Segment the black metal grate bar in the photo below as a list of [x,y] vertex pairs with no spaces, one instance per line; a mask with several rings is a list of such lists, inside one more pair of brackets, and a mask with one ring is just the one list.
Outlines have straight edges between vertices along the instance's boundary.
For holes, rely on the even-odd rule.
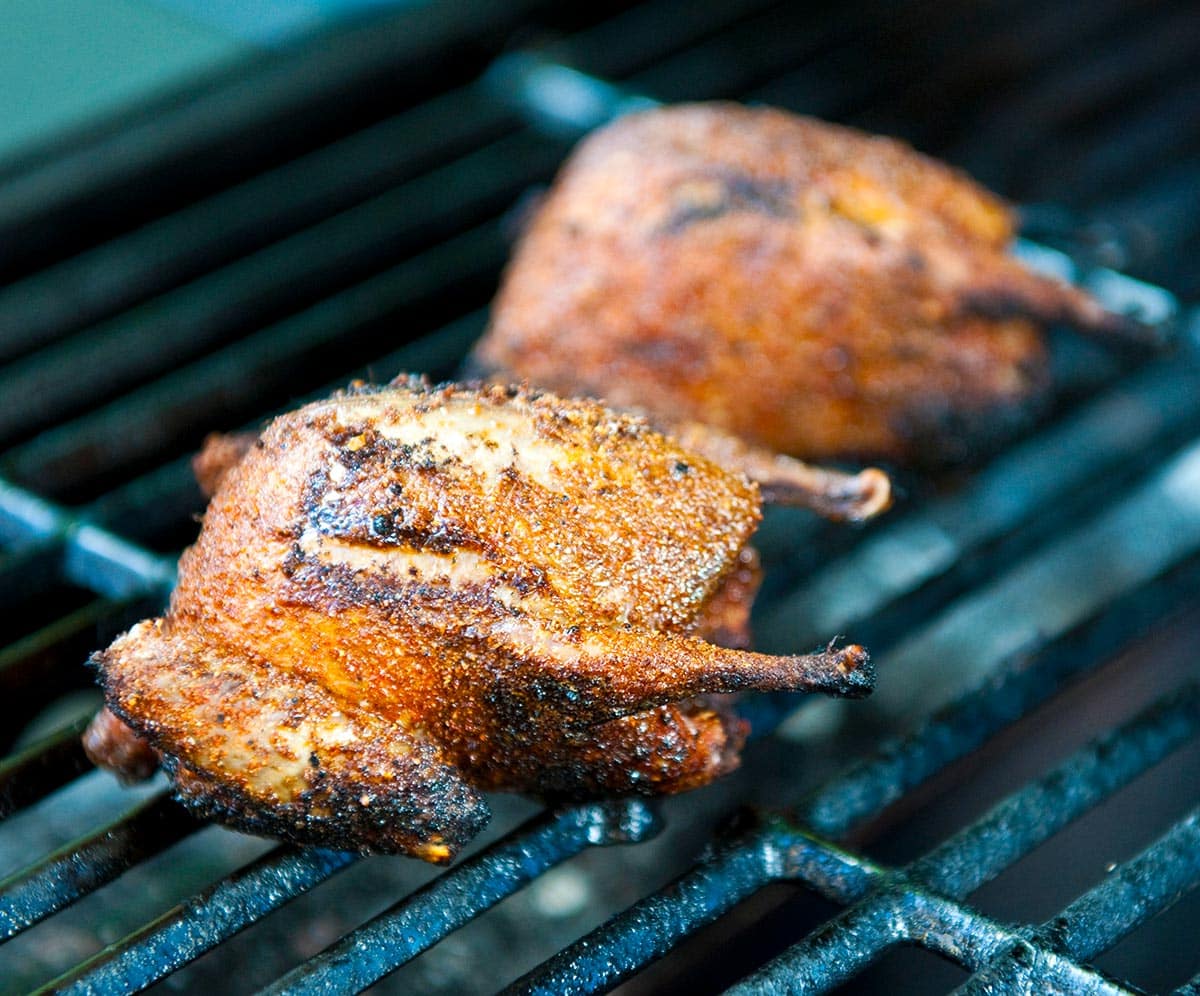
[[[809,5],[783,4],[766,11],[671,60],[665,60],[622,81],[624,85],[664,101],[728,98],[743,94],[839,44],[868,31],[878,12],[871,3],[841,3],[836,19]],[[588,71],[606,76],[603,69],[586,62],[578,63]]]
[[[1185,74],[1194,56],[1194,13],[1183,8],[1165,17],[1135,25],[1128,31],[1108,37],[1103,44],[1092,47],[1087,60],[1058,62],[1051,75],[1030,78],[1024,93],[1010,95],[1002,111],[994,115],[974,138],[974,157],[988,160],[994,172],[1001,167],[1011,181],[1005,186],[1017,196],[1022,195],[1022,173],[1031,156],[1043,162],[1046,156],[1066,165],[1075,159],[1056,137],[1065,132],[1076,136],[1081,128],[1064,129],[1061,123],[1109,109],[1124,118],[1119,104],[1155,78],[1168,73]],[[1069,204],[1080,202],[1068,179],[1074,171],[1064,168],[1062,173],[1040,178],[1047,197]],[[1094,149],[1094,141],[1075,142],[1075,149]]]
[[83,750],[80,738],[88,722],[87,718],[79,720],[9,756],[0,761],[0,820],[42,799],[92,767]]
[[965,996],[974,996],[1040,986],[1039,945],[1078,961],[1087,961],[1106,950],[1155,915],[1165,910],[1200,881],[1200,810],[1194,810],[1136,858],[1113,869],[1106,880],[1071,904],[1063,913],[1042,926],[1032,937],[1032,945],[1021,943],[957,990]]
[[1200,444],[1192,444],[1159,467],[1122,500],[998,577],[976,587],[933,620],[888,649],[885,665],[905,675],[904,683],[889,683],[872,701],[872,708],[893,715],[917,716],[939,702],[937,696],[922,696],[918,690],[938,667],[955,667],[956,680],[964,685],[976,683],[985,671],[1007,655],[1034,646],[1068,628],[1120,594],[1144,583],[1200,547]]
[[[166,523],[175,521],[191,512],[196,499],[196,488],[190,455],[132,480],[109,492],[85,508],[87,517],[118,533],[139,536],[156,533]],[[471,313],[430,335],[419,338],[347,376],[341,376],[311,394],[313,400],[342,388],[355,377],[376,382],[388,379],[401,371],[425,372],[435,377],[449,377],[482,330],[486,319],[482,311]],[[193,365],[188,382],[174,385],[190,396],[190,379],[207,380],[220,374],[212,366],[228,371],[257,371],[258,365],[252,358],[238,357],[231,359],[224,357]],[[264,419],[260,416],[244,427],[249,430],[260,427]],[[172,420],[173,408],[160,415],[166,421]],[[103,410],[96,417],[105,420],[109,416]],[[76,427],[90,433],[85,423]],[[244,367],[237,362],[243,359],[250,365]],[[356,309],[347,309],[351,317]]]
[[368,987],[556,865],[592,846],[642,842],[657,833],[659,824],[653,810],[638,799],[617,803],[583,805],[547,812],[375,918],[263,991],[270,993],[356,993]]
[[492,102],[475,98],[473,85],[437,97],[406,112],[251,179],[0,290],[0,362],[107,317],[348,208],[472,148],[477,148],[515,126],[515,116]]
[[[526,161],[540,162],[547,173],[562,155],[542,142],[531,142],[498,160],[481,152],[357,206],[86,331],[19,360],[0,370],[0,396],[21,396],[24,403],[0,408],[0,437],[7,440],[157,376],[256,326],[282,317],[286,310],[312,303],[362,279],[420,247],[417,240],[449,236],[464,219],[471,219],[490,202],[495,211],[503,210],[530,179]],[[476,271],[494,272],[503,258],[504,242],[497,238],[495,246],[475,263]],[[116,352],[123,356],[120,364],[104,362]],[[155,341],[155,350],[138,348],[147,341]],[[450,252],[445,244],[434,252]]]
[[794,808],[798,821],[833,840],[844,840],[942,770],[977,749],[1010,724],[1027,715],[1122,646],[1142,634],[1174,609],[1186,604],[1200,579],[1200,558],[1194,558],[1162,578],[1128,594],[1034,654],[1019,654],[999,667],[975,689],[934,713],[912,734],[886,739],[870,757],[849,766],[837,778],[807,794]]
[[[490,88],[474,83],[433,97],[404,112],[231,187],[0,290],[0,360],[5,360],[71,331],[79,329],[378,194],[438,164],[517,129],[515,114],[490,96]],[[601,72],[621,74],[668,55],[666,48],[686,45],[689,39],[726,27],[747,11],[764,6],[763,0],[752,0],[743,5],[713,5],[700,12],[678,3],[677,10],[656,12],[655,19],[672,15],[673,32],[650,31],[638,37],[642,47],[629,46],[630,32],[638,29],[628,16],[617,16],[581,33],[571,40],[573,50],[588,54]],[[611,45],[612,34],[622,35],[622,45]],[[538,178],[534,170],[525,182]]]
[[[1013,930],[939,896],[902,882],[879,893],[873,900],[856,909],[855,915],[837,921],[841,929],[820,931],[811,935],[811,946],[792,959],[783,960],[730,988],[729,993],[743,996],[767,994],[824,992],[853,978],[887,950],[901,943],[916,944],[959,963],[978,964],[995,956],[1003,948],[1021,944],[1020,936]],[[1044,992],[1115,996],[1134,996],[1135,991],[1111,981],[1052,952],[1040,948],[1031,955],[1039,961],[1038,982]]]
[[[878,112],[881,105],[891,108],[893,102],[921,108],[920,113],[905,116],[906,133],[921,132],[920,138],[944,142],[945,134],[923,126],[931,116],[945,122],[945,115],[930,114],[930,108],[950,104],[949,95],[960,93],[984,73],[997,80],[1035,74],[1046,62],[1066,56],[1072,47],[1090,43],[1111,30],[1128,12],[1121,0],[1107,0],[1089,5],[1089,18],[1082,20],[1071,10],[1051,5],[972,5],[963,24],[962,12],[908,7],[901,14],[910,33],[912,23],[923,16],[959,18],[957,29],[945,32],[954,42],[939,46],[936,52],[917,51],[898,59],[891,32],[882,33],[871,49],[878,54],[848,80],[847,65],[853,58],[852,44],[841,46],[753,91],[753,100],[782,104],[816,116],[846,120]],[[963,156],[971,155],[970,138],[963,142]]]
[[[683,51],[706,44],[713,37],[720,37],[740,24],[777,5],[777,0],[733,0],[729,3],[700,5],[688,0],[664,0],[660,3],[635,5],[582,32],[543,40],[542,47],[551,59],[583,64],[591,72],[606,76],[620,76],[647,66],[652,66]],[[669,38],[670,48],[663,48]]]
[[8,722],[4,741],[6,745],[19,733],[27,718],[36,714],[67,691],[92,686],[92,677],[80,664],[93,652],[99,639],[115,634],[158,608],[161,596],[114,601],[102,598],[90,600],[77,609],[68,611],[0,649],[0,708]]
[[644,900],[553,957],[506,989],[505,993],[576,993],[605,992],[672,948],[700,926],[719,917],[778,877],[780,870],[780,854],[773,839],[765,832],[755,831],[721,844],[716,854],[661,891]]
[[[621,803],[577,806],[542,815],[361,928],[279,984],[291,991],[353,992],[380,978],[545,871],[588,847],[641,841],[656,833],[658,823],[652,811],[640,800]],[[355,861],[355,855],[318,849],[303,850],[281,847],[176,908],[46,986],[46,991],[138,991],[172,972]],[[345,977],[348,957],[353,973]]]
[[62,571],[71,582],[111,598],[123,598],[157,592],[164,595],[174,586],[175,566],[173,559],[157,556],[111,533],[71,515],[50,502],[0,479],[0,540],[19,549],[28,544],[56,541],[63,544]]
[[[435,96],[402,113],[263,173],[0,290],[0,328],[7,332],[0,346],[1,361],[105,317],[369,198],[471,148],[477,149],[517,127],[516,115],[491,98],[492,85],[473,84]],[[573,48],[590,53],[605,73],[623,73],[663,56],[665,47],[683,46],[690,38],[724,28],[744,12],[736,5],[716,5],[698,13],[679,3],[670,37],[655,30],[641,37],[645,51],[629,45],[629,17],[616,17],[586,30],[572,40]],[[623,44],[612,46],[605,41],[615,32],[625,35]],[[745,3],[746,11],[763,6],[763,0]]]
[[[936,895],[902,885],[881,892],[876,899],[845,920],[841,932],[813,935],[814,942],[822,945],[822,960],[789,964],[776,974],[763,973],[745,980],[728,991],[741,995],[827,992],[831,984],[850,980],[886,950],[899,944],[921,941],[921,945],[954,961],[977,962],[987,959],[1003,946],[1020,942],[1016,932]],[[1109,981],[1050,952],[1039,952],[1042,962],[1040,980],[1051,992],[1133,995],[1129,989]]]
[[1175,990],[1174,996],[1197,996],[1200,992],[1200,975],[1197,975],[1187,983]]
[[0,882],[0,938],[10,938],[114,879],[133,865],[161,852],[203,825],[174,802],[166,792],[136,807],[109,825],[89,833]]
[[43,992],[137,992],[168,975],[353,863],[357,855],[315,848],[299,849],[289,846],[281,846],[179,906],[46,985]]
[[928,502],[896,522],[884,523],[853,550],[772,605],[759,624],[764,640],[779,632],[804,643],[848,629],[952,570],[970,554],[979,554],[989,544],[1067,504],[1092,481],[1112,477],[1116,468],[1135,461],[1157,438],[1179,436],[1194,428],[1200,415],[1200,369],[1191,361],[1153,364],[994,461],[958,493]]
[[908,874],[939,892],[957,899],[965,897],[1125,785],[1200,732],[1200,688],[1190,684],[1160,702],[1133,721],[1077,753],[1052,772],[1009,797],[976,823],[954,836],[909,867]]
[[51,623],[0,649],[0,690],[8,689],[46,672],[56,661],[69,656],[75,664],[90,653],[97,629],[109,623],[136,615],[135,607],[142,607],[146,602],[142,599],[116,601],[100,598],[57,618]]
[[[871,893],[733,990],[744,992],[826,991],[854,976],[889,946],[902,942],[924,944],[976,970],[1018,938],[948,900],[962,899],[1200,732],[1200,688],[1191,685],[1075,755],[1042,778],[1009,797],[978,822],[898,874],[873,866],[846,891],[840,875],[828,886],[823,878],[803,880],[829,898],[846,903]],[[895,913],[928,898],[953,922],[944,935],[926,934],[912,926],[896,931]],[[1165,899],[1200,882],[1200,861],[1192,860],[1173,873],[1166,884]],[[1068,922],[1090,908],[1116,911],[1116,896],[1111,888],[1072,907],[1064,915]],[[1035,960],[1042,961],[1041,979],[1048,981],[1066,968],[1055,954],[1042,949]],[[1087,958],[1120,938],[1128,925],[1106,933],[1107,943],[1082,955]],[[1135,880],[1144,866],[1134,861],[1126,881]],[[887,924],[888,934],[865,926]],[[1137,916],[1124,916],[1124,924],[1140,922]],[[1194,836],[1196,829],[1185,823],[1183,833]],[[856,870],[869,867],[856,858]],[[854,952],[843,950],[852,938]]]
[[[913,734],[883,743],[875,754],[809,794],[797,807],[796,820],[834,839],[843,839],[883,813],[884,809],[1053,695],[1066,681],[1089,670],[1163,611],[1164,606],[1186,602],[1200,575],[1200,559],[1194,560],[1161,582],[1127,596],[1100,615],[1032,657],[1019,656],[973,691],[933,716]],[[607,990],[661,956],[684,939],[778,877],[778,851],[767,837],[750,834],[722,847],[717,854],[662,891],[642,901],[543,964],[514,985],[514,991],[555,992],[599,992]],[[846,890],[844,903],[858,897]]]
[[[433,296],[451,293],[457,284],[485,276],[500,263],[506,246],[498,224],[490,223],[443,242],[424,253],[242,339],[209,356],[177,368],[105,406],[40,435],[27,444],[9,449],[2,464],[15,480],[33,482],[52,493],[78,483],[80,478],[121,468],[171,445],[193,425],[215,425],[237,413],[261,412],[265,398],[291,399],[315,385],[296,385],[282,359],[322,353],[338,354],[379,346],[379,334],[391,331],[394,316],[407,308],[416,308]],[[131,423],[142,427],[137,433],[118,431]]]

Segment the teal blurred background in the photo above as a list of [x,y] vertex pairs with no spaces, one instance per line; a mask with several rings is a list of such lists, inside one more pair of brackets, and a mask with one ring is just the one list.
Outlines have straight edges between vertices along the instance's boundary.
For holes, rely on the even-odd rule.
[[0,0],[0,164],[62,131],[132,105],[155,92],[179,85],[267,48],[273,48],[341,22],[412,4],[403,0]]

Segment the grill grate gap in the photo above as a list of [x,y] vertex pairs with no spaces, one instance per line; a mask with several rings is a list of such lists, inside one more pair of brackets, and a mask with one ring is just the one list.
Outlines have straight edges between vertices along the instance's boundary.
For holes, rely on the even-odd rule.
[[1181,969],[1177,959],[1164,959],[1162,952],[1189,952],[1193,950],[1194,925],[1200,915],[1200,895],[1193,891],[1169,909],[1093,960],[1097,967],[1111,976],[1130,980],[1148,992],[1168,992],[1187,981],[1188,974],[1200,968],[1200,961],[1193,957],[1191,965]]

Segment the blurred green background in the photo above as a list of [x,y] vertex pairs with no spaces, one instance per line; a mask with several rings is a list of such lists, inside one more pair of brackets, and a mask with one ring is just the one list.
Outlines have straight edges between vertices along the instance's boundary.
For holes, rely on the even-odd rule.
[[276,47],[345,20],[404,5],[404,0],[0,0],[0,164],[36,147],[41,141],[137,102],[157,90],[169,88],[265,48]]

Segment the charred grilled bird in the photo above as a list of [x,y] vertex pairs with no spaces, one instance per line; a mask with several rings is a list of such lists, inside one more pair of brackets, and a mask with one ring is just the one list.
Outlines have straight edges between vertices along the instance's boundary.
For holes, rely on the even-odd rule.
[[1010,435],[1040,411],[1051,387],[1044,328],[1061,322],[1098,335],[1143,341],[1147,329],[1106,311],[1079,289],[1030,271],[1009,254],[1015,216],[1000,200],[954,170],[894,141],[774,110],[704,103],[653,110],[624,117],[581,142],[529,224],[495,302],[490,326],[475,354],[476,370],[649,413],[660,427],[697,421],[721,428],[753,444],[807,459],[864,458],[933,465],[965,459]]
[[[510,790],[561,799],[676,792],[701,785],[735,767],[747,731],[726,694],[746,689],[866,694],[873,680],[866,653],[854,645],[801,656],[768,656],[743,649],[759,567],[749,541],[761,514],[758,486],[653,431],[644,420],[594,404],[504,387],[433,386],[412,379],[384,388],[351,390],[277,418],[250,447],[211,447],[203,469],[216,490],[197,540],[180,561],[178,585],[164,617],[143,621],[94,658],[108,704],[86,739],[94,758],[129,775],[145,774],[148,749],[161,758],[182,801],[198,813],[249,831],[341,848],[400,853],[445,862],[488,821],[485,790]],[[135,738],[149,745],[139,753],[123,741]]]

